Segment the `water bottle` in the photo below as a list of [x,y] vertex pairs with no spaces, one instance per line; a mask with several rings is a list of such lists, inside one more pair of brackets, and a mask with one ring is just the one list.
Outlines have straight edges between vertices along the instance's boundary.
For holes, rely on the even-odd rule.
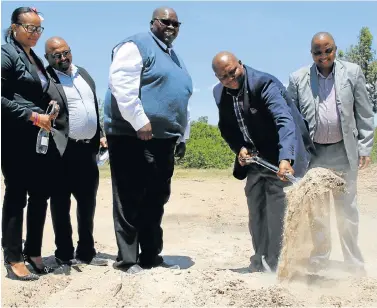
[[39,131],[37,138],[36,147],[36,152],[40,154],[46,154],[48,149],[49,141],[49,132],[46,130],[42,128]]
[[101,166],[105,164],[105,163],[109,158],[109,153],[107,148],[101,147],[99,151],[99,152],[96,157],[97,165],[97,166]]
[[[46,130],[42,128],[39,131],[37,138],[36,147],[36,152],[39,154],[46,154],[48,150],[49,141],[49,137],[50,133]],[[50,101],[52,102],[47,109],[46,114],[47,114],[51,115],[55,113],[57,107],[57,102],[55,101]],[[50,113],[48,109],[50,108],[51,107]]]

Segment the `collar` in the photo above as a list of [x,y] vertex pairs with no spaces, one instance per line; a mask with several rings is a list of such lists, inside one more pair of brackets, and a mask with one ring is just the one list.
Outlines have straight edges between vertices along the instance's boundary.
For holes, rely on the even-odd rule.
[[57,71],[54,67],[53,69],[57,75],[58,76],[60,75],[65,77],[69,77],[71,78],[76,76],[78,72],[78,70],[77,66],[75,66],[72,62],[71,65],[71,74],[69,75],[58,70]]
[[159,39],[150,31],[149,32],[152,36],[157,42],[161,47],[162,49],[167,50],[170,54],[170,52],[173,47],[171,44],[171,47],[169,47],[163,42]]
[[335,73],[335,67],[336,63],[334,60],[333,67],[333,68],[331,72],[328,77],[323,76],[318,69],[317,65],[315,65],[315,67],[317,75],[318,76],[324,79],[332,79]]

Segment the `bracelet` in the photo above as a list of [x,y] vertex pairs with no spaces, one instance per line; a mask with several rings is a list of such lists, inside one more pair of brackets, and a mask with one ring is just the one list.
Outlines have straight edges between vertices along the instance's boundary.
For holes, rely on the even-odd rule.
[[33,123],[35,126],[39,126],[38,125],[40,121],[40,118],[38,113],[37,112]]

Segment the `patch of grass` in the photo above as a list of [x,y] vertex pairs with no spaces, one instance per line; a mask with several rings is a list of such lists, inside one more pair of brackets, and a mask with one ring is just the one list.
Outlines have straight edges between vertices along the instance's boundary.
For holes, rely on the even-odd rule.
[[[177,166],[176,165],[173,178],[184,179],[194,179],[198,178],[200,179],[219,178],[228,178],[232,177],[232,169],[188,169]],[[99,167],[100,174],[100,178],[110,178],[111,176],[110,167],[109,163]]]
[[99,167],[99,172],[100,178],[111,178],[111,174],[110,167],[109,163],[105,163],[105,165]]
[[371,155],[371,158],[373,163],[377,163],[377,129],[376,127],[374,134],[374,143]]

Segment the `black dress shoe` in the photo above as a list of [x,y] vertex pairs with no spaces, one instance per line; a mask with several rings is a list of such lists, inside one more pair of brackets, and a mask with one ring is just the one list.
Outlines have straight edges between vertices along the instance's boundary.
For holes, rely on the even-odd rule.
[[60,259],[56,257],[55,258],[55,259],[58,265],[65,265],[70,266],[77,265],[78,263],[76,259],[64,260]]
[[108,265],[108,261],[106,259],[94,257],[91,261],[85,261],[78,258],[76,258],[77,262],[77,264],[84,264],[96,266],[106,266]]
[[126,270],[126,273],[129,274],[135,274],[139,273],[143,271],[143,267],[142,269],[138,264],[134,264],[136,265],[133,265]]
[[8,278],[13,280],[28,281],[34,281],[39,279],[39,276],[33,273],[29,273],[28,275],[24,276],[19,276],[15,273],[14,272],[11,265],[9,264],[5,264],[6,270],[7,270]]
[[29,256],[25,255],[24,256],[24,260],[30,264],[35,272],[39,274],[46,274],[54,272],[54,268],[47,266],[43,264],[43,267],[41,268],[39,268],[35,262]]
[[171,269],[180,269],[179,265],[174,265],[166,263],[162,257],[161,256],[157,256],[154,260],[153,262],[145,262],[140,261],[140,266],[145,269],[149,269],[153,268],[160,267]]
[[125,271],[128,274],[136,274],[144,270],[137,264],[126,264],[122,261],[117,261],[113,263],[113,268],[119,270]]

